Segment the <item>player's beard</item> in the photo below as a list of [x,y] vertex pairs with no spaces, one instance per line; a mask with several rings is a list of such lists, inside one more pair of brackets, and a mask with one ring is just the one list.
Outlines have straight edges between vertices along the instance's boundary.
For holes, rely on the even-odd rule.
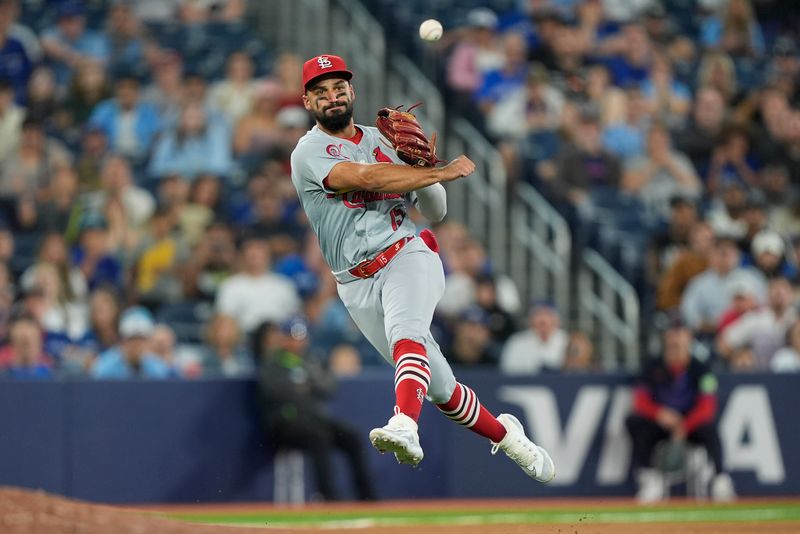
[[353,105],[352,101],[345,101],[343,110],[338,110],[332,113],[327,113],[327,110],[334,106],[329,106],[324,110],[320,112],[314,112],[314,119],[327,131],[335,133],[344,130],[351,122],[353,114]]

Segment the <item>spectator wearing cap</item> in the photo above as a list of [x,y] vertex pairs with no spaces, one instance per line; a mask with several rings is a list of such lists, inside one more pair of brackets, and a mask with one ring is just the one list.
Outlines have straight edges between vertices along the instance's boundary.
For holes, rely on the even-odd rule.
[[33,197],[42,188],[48,185],[51,177],[59,168],[72,165],[72,157],[63,144],[59,141],[46,135],[43,123],[29,117],[23,120],[20,141],[16,149],[10,153],[0,167],[0,194]]
[[70,81],[73,71],[81,61],[91,60],[105,63],[109,55],[109,47],[106,38],[102,35],[86,28],[85,9],[82,2],[68,0],[59,5],[56,26],[45,30],[42,34],[42,45],[46,56],[52,63],[58,84],[64,86]]
[[126,310],[121,314],[119,324],[119,333],[121,340],[118,345],[101,353],[92,366],[90,373],[93,378],[100,379],[129,379],[133,378],[160,379],[170,378],[173,374],[171,368],[160,358],[150,350],[150,339],[153,334],[155,326],[152,316],[145,308],[135,306]]
[[143,100],[140,95],[139,81],[135,76],[128,74],[118,77],[115,86],[115,97],[100,103],[93,111],[89,119],[89,124],[103,130],[108,139],[110,148],[114,151],[136,161],[141,161],[148,155],[156,135],[162,127],[162,121],[155,106]]
[[640,197],[651,213],[662,220],[669,216],[671,199],[678,195],[696,199],[700,197],[702,186],[699,178],[688,158],[683,154],[673,149],[668,131],[664,125],[654,124],[650,129],[647,135],[646,151],[644,156],[628,162],[622,185],[623,189]]
[[240,272],[226,279],[219,287],[216,298],[216,311],[235,317],[241,329],[246,333],[251,333],[261,322],[270,321],[278,323],[287,319],[300,311],[301,302],[296,289],[291,280],[286,277],[271,272],[271,255],[268,243],[261,236],[249,235],[243,239],[240,250]]
[[499,358],[499,347],[493,342],[489,325],[489,316],[481,307],[472,306],[463,311],[453,327],[453,334],[450,346],[445,352],[452,363],[456,366],[462,367],[477,368],[491,366],[496,366]]
[[723,313],[730,306],[732,286],[740,280],[754,287],[760,303],[764,301],[766,296],[766,281],[762,274],[751,268],[740,267],[740,253],[735,240],[728,236],[718,236],[710,255],[709,268],[691,280],[682,297],[680,306],[681,314],[687,325],[698,336],[714,336]]
[[776,277],[769,281],[767,303],[765,307],[749,311],[744,314],[730,325],[718,339],[717,348],[720,355],[724,358],[730,357],[733,351],[746,345],[752,347],[756,369],[764,371],[769,370],[772,358],[775,353],[783,344],[788,330],[798,318],[798,312],[794,305],[794,292],[790,282],[786,278]]
[[0,348],[0,375],[13,379],[49,379],[54,377],[54,372],[52,366],[52,357],[45,353],[43,345],[43,332],[37,321],[32,317],[24,315],[13,320],[9,328],[9,338],[8,343]]
[[258,373],[258,402],[265,432],[275,449],[300,449],[308,452],[312,459],[317,490],[325,501],[338,500],[339,492],[335,486],[332,465],[332,454],[336,449],[345,454],[348,460],[357,496],[361,500],[374,500],[376,496],[365,458],[361,435],[351,425],[329,414],[323,402],[335,389],[335,380],[322,366],[308,357],[308,325],[304,317],[296,315],[281,321],[277,328],[267,323],[258,326],[254,342],[260,366]]
[[232,158],[229,129],[224,120],[210,120],[203,103],[196,101],[190,101],[181,110],[177,125],[166,128],[155,144],[148,172],[154,177],[161,177],[171,174],[176,174],[190,178],[203,174],[212,174],[225,177],[235,169]]
[[500,369],[504,374],[519,375],[529,375],[547,371],[558,371],[563,367],[568,343],[568,334],[561,328],[559,312],[550,304],[540,302],[533,305],[530,311],[528,321],[528,328],[511,336],[504,347],[500,359]]
[[86,278],[90,291],[106,283],[121,290],[123,283],[123,269],[119,260],[110,252],[109,244],[108,224],[103,216],[95,212],[86,212],[81,217],[77,242],[71,253],[72,263],[80,269]]
[[745,257],[743,265],[751,265],[757,269],[768,279],[775,277],[784,277],[790,280],[795,280],[798,275],[797,267],[788,261],[786,254],[786,243],[779,233],[769,229],[765,229],[756,234],[751,243],[751,254]]
[[234,52],[227,58],[226,77],[222,80],[215,82],[210,89],[209,96],[209,102],[225,116],[229,124],[234,125],[251,110],[258,88],[258,83],[253,77],[254,68],[252,59],[244,52]]
[[25,105],[25,96],[27,84],[33,69],[34,62],[24,44],[12,33],[15,14],[10,3],[4,0],[0,4],[0,78],[8,81],[13,88],[14,96],[17,103],[21,105]]
[[720,318],[718,327],[717,336],[719,338],[724,335],[725,331],[740,318],[748,312],[758,309],[761,305],[760,297],[757,293],[757,288],[746,279],[740,279],[733,282],[730,287],[731,301],[730,306],[725,310]]
[[0,78],[0,169],[5,160],[17,147],[20,140],[21,128],[25,115],[25,110],[14,102],[14,89],[8,80]]
[[501,68],[503,63],[503,54],[497,39],[497,28],[498,22],[497,15],[489,8],[481,7],[470,10],[467,14],[465,28],[453,48],[447,61],[447,81],[449,88],[454,91],[458,105],[463,107],[472,102],[472,96],[479,88],[485,75],[490,71]]
[[663,355],[649,362],[637,380],[633,395],[633,413],[626,419],[626,426],[631,437],[633,446],[633,468],[639,487],[637,498],[642,502],[660,501],[664,496],[664,486],[663,474],[653,464],[653,452],[659,443],[671,440],[676,443],[690,442],[702,445],[713,463],[714,475],[711,485],[711,496],[716,500],[730,500],[735,496],[732,481],[723,469],[721,444],[715,421],[717,409],[717,379],[704,364],[692,356],[690,349],[692,344],[692,333],[678,317],[673,317],[663,336]]

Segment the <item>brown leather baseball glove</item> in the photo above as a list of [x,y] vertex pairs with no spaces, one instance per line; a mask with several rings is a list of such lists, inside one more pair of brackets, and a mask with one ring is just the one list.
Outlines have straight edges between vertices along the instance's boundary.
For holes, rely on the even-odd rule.
[[402,105],[395,108],[383,108],[377,113],[376,126],[381,133],[391,144],[400,159],[408,164],[413,166],[430,167],[443,160],[437,159],[435,151],[436,133],[429,140],[425,134],[415,115],[411,112],[419,103],[411,107],[406,111],[401,111]]

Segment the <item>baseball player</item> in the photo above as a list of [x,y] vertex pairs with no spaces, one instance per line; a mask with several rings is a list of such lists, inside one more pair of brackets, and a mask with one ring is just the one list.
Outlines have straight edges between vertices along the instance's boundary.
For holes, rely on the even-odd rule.
[[[355,125],[352,118],[355,95],[350,72],[342,58],[329,54],[311,58],[303,64],[303,103],[317,123],[298,143],[291,156],[292,180],[326,260],[336,278],[339,295],[359,329],[395,369],[395,408],[387,424],[370,432],[370,441],[379,452],[393,452],[399,462],[416,466],[425,456],[419,442],[417,422],[424,398],[434,403],[448,418],[491,440],[493,454],[502,449],[528,476],[545,483],[555,477],[555,467],[548,453],[528,439],[520,422],[510,414],[493,415],[481,405],[473,389],[458,382],[429,330],[434,310],[444,291],[444,273],[434,236],[428,230],[415,237],[415,225],[407,216],[406,201],[414,203],[428,220],[441,221],[446,212],[446,195],[442,183],[468,176],[476,167],[464,154],[438,168],[434,148],[412,114],[386,109],[379,111],[378,128]],[[393,144],[389,147],[381,133]]]

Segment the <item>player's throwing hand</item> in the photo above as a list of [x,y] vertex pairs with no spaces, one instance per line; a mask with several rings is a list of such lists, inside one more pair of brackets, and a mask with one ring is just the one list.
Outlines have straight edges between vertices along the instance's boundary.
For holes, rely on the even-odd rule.
[[475,165],[466,155],[460,155],[445,166],[440,168],[440,170],[443,174],[444,178],[440,181],[444,182],[449,181],[468,176],[475,171]]

